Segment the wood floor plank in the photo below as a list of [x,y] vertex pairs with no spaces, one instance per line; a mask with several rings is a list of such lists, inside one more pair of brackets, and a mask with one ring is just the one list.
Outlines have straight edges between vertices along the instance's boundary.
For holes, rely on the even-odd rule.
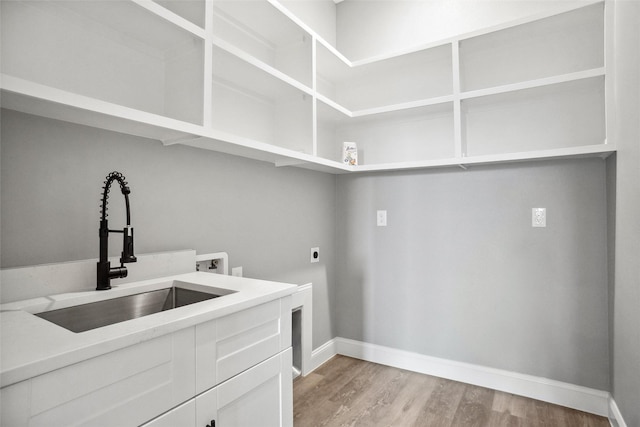
[[337,356],[304,378],[300,377],[294,381],[294,427],[335,427],[350,426],[385,427],[389,426],[462,427],[610,427],[606,418],[532,399],[380,365],[343,356]]
[[466,387],[464,384],[444,379],[439,379],[437,385],[432,392],[430,397],[427,401],[418,415],[411,425],[416,426],[443,427],[447,427],[451,426],[456,412],[464,393]]
[[319,381],[314,377],[315,387],[308,388],[297,383],[306,382],[306,378],[299,378],[294,381],[294,388],[305,391],[302,393],[294,393],[294,425],[302,427],[307,426],[314,427],[320,425],[332,413],[339,409],[340,404],[329,400],[332,396],[347,383],[360,374],[366,365],[355,359],[340,356],[337,356],[313,372],[323,378]]
[[422,409],[430,397],[437,384],[437,379],[434,377],[414,373],[410,373],[404,386],[398,393],[394,403],[381,417],[377,423],[370,425],[391,426],[400,426],[407,425],[408,420],[417,420]]
[[371,386],[353,401],[350,409],[335,420],[337,425],[346,426],[369,426],[380,423],[385,414],[389,413],[391,408],[395,406],[400,390],[406,386],[410,373],[394,368],[379,371],[376,376],[371,378]]
[[491,415],[493,402],[495,391],[477,386],[467,385],[464,393],[455,414],[452,424],[456,426],[482,427],[487,426]]
[[509,413],[505,412],[491,411],[487,424],[487,426],[496,427],[523,427],[523,420],[520,418]]

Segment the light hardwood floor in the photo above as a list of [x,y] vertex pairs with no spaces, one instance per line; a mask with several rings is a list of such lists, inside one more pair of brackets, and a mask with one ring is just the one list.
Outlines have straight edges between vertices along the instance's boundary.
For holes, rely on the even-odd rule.
[[402,426],[465,427],[469,426],[506,427],[562,426],[573,427],[610,427],[606,418],[543,402],[493,390],[376,364],[343,356],[336,356],[304,378],[300,377],[294,381],[294,427],[319,426]]

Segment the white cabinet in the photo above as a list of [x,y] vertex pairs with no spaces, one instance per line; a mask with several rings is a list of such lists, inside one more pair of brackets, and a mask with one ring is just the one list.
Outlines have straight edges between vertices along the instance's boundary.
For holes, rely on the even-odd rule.
[[218,420],[217,426],[257,425],[250,420],[263,420],[262,426],[292,426],[292,398],[291,297],[283,297],[163,336],[112,352],[5,387],[0,390],[1,425],[14,427],[29,426],[138,426],[143,424],[154,427],[185,426],[204,427],[212,419]]
[[196,426],[201,427],[211,425],[214,420],[216,427],[251,426],[293,426],[293,409],[291,355],[293,350],[289,349],[236,376],[216,387],[200,395],[195,399],[196,405]]
[[65,367],[1,389],[2,425],[14,427],[27,426],[136,426],[191,398],[195,389],[195,330],[193,327]]
[[[351,62],[283,7],[277,0],[227,0],[83,2],[24,0],[0,3],[2,24],[2,107],[157,139],[166,145],[183,144],[288,165],[301,165],[335,173],[483,163],[567,156],[606,155],[616,149],[606,141],[606,106],[613,104],[605,90],[606,10],[614,5],[596,0],[567,6],[557,13],[506,24],[493,31],[483,30],[394,55]],[[354,167],[341,164],[343,141],[357,142],[359,165]]]
[[292,375],[291,364],[292,352],[290,348],[249,369],[192,399],[144,425],[144,427],[163,427],[190,426],[199,427],[276,426],[293,427],[292,390]]

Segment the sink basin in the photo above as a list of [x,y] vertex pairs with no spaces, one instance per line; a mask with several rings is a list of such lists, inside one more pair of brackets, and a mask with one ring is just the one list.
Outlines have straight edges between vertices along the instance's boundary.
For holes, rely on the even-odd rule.
[[216,298],[224,294],[209,293],[185,288],[177,285],[168,288],[151,291],[90,303],[83,304],[66,308],[37,313],[35,315],[71,331],[78,333],[172,309]]

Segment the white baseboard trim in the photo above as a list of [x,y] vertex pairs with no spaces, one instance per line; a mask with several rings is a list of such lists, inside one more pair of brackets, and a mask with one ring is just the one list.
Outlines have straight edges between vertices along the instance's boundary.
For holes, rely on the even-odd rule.
[[398,368],[484,387],[531,398],[607,417],[610,413],[610,396],[608,392],[534,376],[428,356],[420,354],[338,337],[329,341],[312,353],[312,366],[317,367],[335,355],[339,354]]
[[610,423],[614,427],[628,427],[624,420],[620,411],[615,401],[611,395],[609,401],[609,413],[608,415]]
[[312,351],[311,360],[311,367],[310,372],[316,369],[323,364],[333,357],[338,354],[336,351],[336,339],[331,339],[324,344],[319,348]]

